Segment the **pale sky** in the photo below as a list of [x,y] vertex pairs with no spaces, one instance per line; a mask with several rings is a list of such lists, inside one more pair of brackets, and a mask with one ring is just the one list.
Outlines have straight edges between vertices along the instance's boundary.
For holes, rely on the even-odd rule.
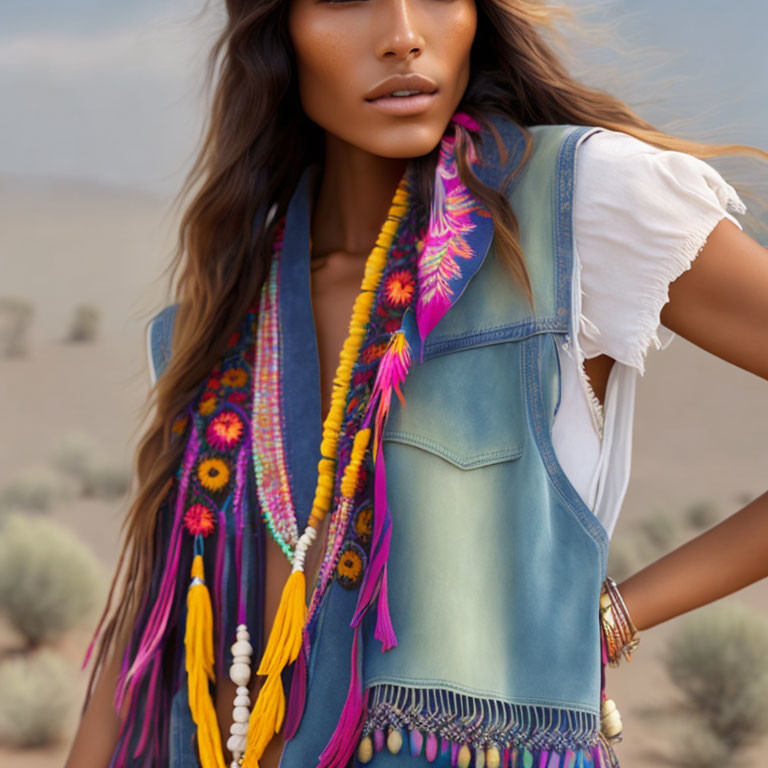
[[[166,194],[175,192],[190,162],[203,118],[199,90],[206,52],[213,39],[221,0],[210,0],[211,12],[201,20],[194,17],[203,0],[0,0],[0,173],[84,178]],[[624,59],[605,52],[586,52],[593,65],[591,82],[629,100],[654,122],[675,116],[688,121],[685,128],[714,129],[713,138],[768,146],[768,70],[764,44],[768,13],[766,0],[737,0],[729,4],[716,0],[612,0],[601,13],[609,19],[619,19],[619,32],[634,45],[653,46],[661,53]]]

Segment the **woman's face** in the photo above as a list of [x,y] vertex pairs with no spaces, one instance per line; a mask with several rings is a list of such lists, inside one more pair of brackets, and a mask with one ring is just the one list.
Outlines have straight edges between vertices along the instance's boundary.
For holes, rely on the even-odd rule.
[[[295,49],[301,104],[308,117],[328,132],[350,144],[382,157],[404,158],[425,155],[436,146],[464,93],[469,79],[470,53],[477,25],[476,0],[290,0],[289,30]],[[370,98],[380,92],[389,92],[418,89],[420,95]],[[425,79],[391,83],[384,82],[396,75],[419,76]]]

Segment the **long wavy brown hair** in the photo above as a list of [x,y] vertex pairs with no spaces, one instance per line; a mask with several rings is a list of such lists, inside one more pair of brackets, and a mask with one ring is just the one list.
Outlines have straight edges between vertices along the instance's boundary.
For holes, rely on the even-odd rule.
[[[261,288],[267,272],[273,225],[283,214],[304,166],[323,158],[323,131],[305,116],[299,102],[293,52],[287,25],[288,0],[226,0],[227,21],[210,54],[208,75],[213,100],[199,153],[177,200],[191,200],[183,210],[176,252],[168,268],[179,306],[175,320],[171,359],[146,402],[149,425],[137,448],[134,497],[122,526],[123,547],[97,633],[100,639],[84,706],[88,704],[96,675],[113,647],[119,652],[151,577],[156,519],[181,459],[183,440],[171,441],[171,423],[192,401]],[[752,146],[700,143],[664,133],[645,121],[622,100],[574,79],[552,41],[563,39],[556,29],[559,19],[574,17],[570,9],[535,0],[477,0],[478,28],[471,54],[470,80],[459,108],[481,121],[485,112],[495,111],[511,117],[523,130],[527,144],[519,170],[529,158],[532,143],[524,127],[539,124],[595,125],[626,133],[662,149],[685,152],[704,159],[738,153],[768,161],[768,153]],[[462,180],[493,213],[496,245],[531,299],[526,262],[519,243],[517,220],[503,192],[486,187],[471,173],[463,140],[457,139],[458,166]],[[418,163],[417,199],[426,206],[431,196],[437,148],[414,162]]]

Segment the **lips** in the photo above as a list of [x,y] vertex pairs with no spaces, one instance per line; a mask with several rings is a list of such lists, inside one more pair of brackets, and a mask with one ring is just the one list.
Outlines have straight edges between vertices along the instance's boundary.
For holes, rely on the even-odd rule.
[[379,98],[389,96],[396,91],[418,91],[422,93],[430,94],[437,91],[437,85],[435,81],[423,75],[415,73],[395,75],[389,77],[382,81],[365,96],[366,101],[373,101]]

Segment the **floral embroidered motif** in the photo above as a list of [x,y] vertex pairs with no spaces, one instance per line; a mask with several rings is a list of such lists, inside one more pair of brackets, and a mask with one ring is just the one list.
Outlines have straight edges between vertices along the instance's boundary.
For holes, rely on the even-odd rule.
[[355,517],[354,524],[354,532],[361,541],[367,544],[369,541],[372,533],[373,519],[373,510],[370,504],[365,503],[358,511]]
[[174,434],[180,435],[184,433],[186,429],[189,422],[188,414],[184,413],[176,417],[172,424],[171,429]]
[[366,553],[361,546],[352,541],[347,541],[342,545],[341,552],[336,567],[336,580],[344,587],[348,589],[352,589],[358,586],[361,580],[367,559]]
[[230,470],[226,462],[219,458],[209,458],[202,460],[198,466],[198,478],[204,487],[212,491],[219,491],[228,483],[230,475]]
[[389,275],[384,284],[384,294],[388,303],[396,307],[401,307],[409,305],[413,297],[415,289],[415,280],[413,274],[408,270],[399,270]]
[[234,446],[241,438],[244,431],[244,426],[242,420],[233,411],[227,410],[223,411],[212,420],[206,432],[206,438],[211,445],[220,450],[225,450]]
[[209,508],[202,504],[197,503],[190,506],[187,510],[184,517],[184,524],[186,528],[192,536],[201,535],[206,538],[214,529],[215,523],[213,513]]
[[224,386],[236,388],[245,386],[247,382],[247,373],[241,368],[231,368],[223,374],[221,382]]
[[216,409],[218,402],[216,396],[209,390],[201,397],[198,410],[201,415],[204,416],[210,415]]

